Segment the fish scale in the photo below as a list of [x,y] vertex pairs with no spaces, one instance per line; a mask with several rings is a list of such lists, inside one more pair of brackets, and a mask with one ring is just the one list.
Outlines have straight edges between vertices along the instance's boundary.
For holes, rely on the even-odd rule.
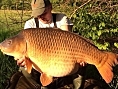
[[[42,32],[42,30],[38,31],[38,29],[36,33],[36,34],[41,34],[40,35],[35,35],[35,37],[36,39],[35,42],[31,42],[33,43],[38,42],[36,40],[38,40],[40,40],[40,47],[35,47],[34,46],[32,46],[34,49],[29,48],[27,49],[35,50],[35,51],[32,51],[37,53],[39,53],[37,52],[36,51],[35,48],[37,49],[39,48],[39,50],[38,51],[41,49],[42,50],[40,53],[42,54],[44,58],[41,59],[51,60],[52,59],[47,59],[46,56],[52,58],[53,61],[52,64],[50,64],[50,66],[54,66],[53,63],[54,64],[53,62],[58,62],[57,60],[55,61],[53,60],[56,59],[60,59],[58,60],[64,61],[61,59],[67,58],[67,62],[69,60],[73,60],[77,61],[77,59],[83,59],[83,56],[85,56],[85,54],[90,54],[89,62],[92,62],[95,58],[99,58],[98,60],[104,58],[101,56],[99,56],[101,54],[104,54],[102,52],[97,49],[94,49],[96,48],[90,45],[90,48],[87,42],[83,42],[84,40],[82,39],[81,41],[80,39],[78,40],[77,35],[71,36],[65,32],[66,33],[62,33],[59,29],[60,33],[58,35],[56,31],[51,29],[51,31],[45,30]],[[92,54],[97,50],[98,52],[96,53],[100,54],[98,56],[96,55],[94,55]],[[71,54],[71,52],[75,53],[73,55],[69,55],[69,58],[67,54]],[[66,69],[68,68],[71,69],[70,66],[66,66],[66,63],[65,65],[67,68],[64,69]],[[62,66],[59,62],[58,64],[57,66]],[[37,38],[43,38],[43,40],[37,39]],[[30,40],[29,35],[28,38],[25,38]],[[92,50],[90,51],[93,52],[93,53],[89,53],[91,52],[88,50]],[[39,64],[40,63],[38,63],[34,61],[34,63],[35,63]],[[78,55],[79,52],[82,55]],[[43,69],[41,68],[43,67],[44,69],[44,66],[43,66],[39,68]],[[51,67],[52,69],[49,70],[53,70],[53,68],[54,67]],[[35,54],[34,56],[38,55],[39,54]],[[40,65],[44,65],[44,63],[43,63]],[[31,34],[35,34],[35,33],[30,33]],[[44,54],[48,54],[49,55],[44,55]],[[31,55],[33,54],[29,54],[29,56]],[[39,37],[36,37],[36,36],[39,36]],[[96,59],[95,61],[98,61]],[[69,74],[70,72],[70,71],[69,69]],[[72,51],[67,51],[70,50]],[[75,64],[74,62],[73,65]],[[41,33],[39,32],[41,31]],[[29,44],[31,44],[30,42]],[[85,48],[86,46],[86,50]],[[49,52],[50,50],[50,54]],[[37,59],[39,59],[38,57]],[[66,71],[68,70],[66,70],[64,70]],[[77,43],[78,42],[78,45]],[[41,47],[43,47],[41,48],[40,48]],[[93,50],[95,51],[92,51]],[[56,51],[58,52],[55,52]],[[42,52],[44,53],[41,53]],[[57,53],[59,54],[56,54]],[[58,56],[55,56],[56,55]],[[91,59],[93,60],[90,60]],[[64,62],[65,64],[65,61]],[[71,64],[71,61],[70,62]],[[96,63],[98,62],[95,62]],[[73,69],[73,66],[72,68]],[[53,75],[54,77],[54,74]]]
[[[35,69],[37,69],[42,74],[41,79],[42,84],[44,85],[48,85],[52,80],[51,81],[51,77],[61,77],[75,73],[79,69],[79,65],[82,61],[83,62],[95,65],[101,75],[106,82],[109,83],[112,79],[113,78],[112,67],[113,66],[118,63],[117,61],[118,57],[117,54],[111,52],[103,51],[100,50],[90,42],[84,38],[74,33],[68,31],[64,31],[60,29],[56,28],[31,28],[23,30],[15,36],[8,39],[0,43],[0,48],[3,53],[13,56],[18,59],[19,58],[21,58],[25,56],[31,60],[29,63],[33,65]],[[29,67],[27,63],[28,63],[28,59],[25,60],[27,60],[26,63],[28,70],[29,72],[31,68],[32,67]],[[19,50],[21,51],[15,51],[15,49]],[[12,41],[10,45],[10,43],[9,40]],[[47,81],[49,82],[44,82]]]

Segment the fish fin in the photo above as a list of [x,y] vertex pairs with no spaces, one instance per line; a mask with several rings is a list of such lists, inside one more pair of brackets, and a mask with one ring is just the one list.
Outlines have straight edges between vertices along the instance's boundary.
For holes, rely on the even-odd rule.
[[31,73],[32,67],[32,63],[30,59],[29,58],[25,58],[25,61],[28,74],[29,73]]
[[39,67],[34,63],[33,64],[33,68],[42,74],[43,73]]
[[102,64],[102,65],[98,67],[97,68],[99,72],[103,78],[106,82],[106,83],[110,83],[112,81],[113,77],[114,76],[112,70],[113,72],[113,68],[112,67],[116,65],[117,64],[118,64],[117,58],[118,60],[118,55],[115,54],[110,52],[104,52],[108,55],[104,58],[106,59],[102,59],[106,62],[100,64]]
[[113,76],[112,67],[108,65],[105,64],[101,67],[97,68],[102,77],[106,82],[106,83],[110,83],[112,80]]
[[43,73],[42,75],[41,73],[40,80],[43,86],[47,86],[48,85],[53,81],[53,77],[51,76],[49,76]]

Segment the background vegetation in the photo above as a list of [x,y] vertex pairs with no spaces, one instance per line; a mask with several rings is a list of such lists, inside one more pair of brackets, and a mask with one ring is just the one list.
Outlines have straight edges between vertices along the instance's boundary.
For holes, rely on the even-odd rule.
[[[75,32],[93,41],[93,42],[98,48],[102,50],[106,50],[118,53],[118,28],[118,1],[116,0],[49,0],[52,2],[53,6],[53,11],[56,12],[61,12],[67,14],[67,15],[72,21],[74,23],[73,32]],[[30,3],[31,0],[0,0],[0,42],[6,38],[10,36],[15,34],[22,29],[26,20],[30,19],[31,10]],[[4,55],[1,52],[0,54],[0,89],[4,89],[4,87],[6,83],[6,81],[14,72],[18,70],[18,66],[17,68],[16,63],[11,57]],[[109,88],[112,89],[117,89],[118,85],[116,84],[118,84],[117,79],[118,81],[118,67],[115,67],[114,69],[114,73],[115,75],[113,81],[109,84]],[[92,72],[96,70],[93,69],[92,71],[92,66],[91,66],[87,68],[87,73],[86,77],[90,77],[88,76],[91,75],[97,79],[99,78],[102,82],[103,81],[97,72]],[[97,77],[95,76],[98,75]]]

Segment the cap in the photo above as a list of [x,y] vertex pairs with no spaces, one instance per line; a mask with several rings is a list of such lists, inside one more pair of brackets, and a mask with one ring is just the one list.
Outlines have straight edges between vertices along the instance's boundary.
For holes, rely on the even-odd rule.
[[31,4],[32,10],[32,15],[30,16],[36,17],[42,14],[45,10],[45,8],[51,4],[49,0],[32,0]]

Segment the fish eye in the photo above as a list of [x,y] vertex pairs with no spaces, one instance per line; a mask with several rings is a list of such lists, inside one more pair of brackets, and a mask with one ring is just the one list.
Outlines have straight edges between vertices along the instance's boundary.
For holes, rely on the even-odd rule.
[[12,44],[12,40],[8,40],[7,44],[9,45]]

